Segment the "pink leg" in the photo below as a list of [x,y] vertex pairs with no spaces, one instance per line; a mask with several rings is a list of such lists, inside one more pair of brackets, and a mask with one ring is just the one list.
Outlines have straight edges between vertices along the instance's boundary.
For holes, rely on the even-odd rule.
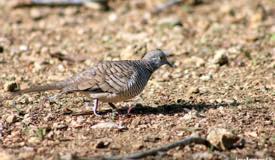
[[129,106],[128,111],[127,109],[127,114],[130,114],[131,110],[136,107],[134,106]]
[[101,116],[97,113],[98,103],[98,99],[94,99],[94,103],[93,110],[94,115],[99,116]]

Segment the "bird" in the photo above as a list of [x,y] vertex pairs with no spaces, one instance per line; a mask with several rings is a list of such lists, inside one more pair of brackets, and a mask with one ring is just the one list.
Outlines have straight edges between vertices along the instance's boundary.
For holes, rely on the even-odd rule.
[[93,100],[93,106],[92,108],[94,115],[99,116],[97,111],[99,106],[99,102],[108,103],[114,110],[116,107],[114,103],[131,99],[135,97],[141,93],[144,89],[152,74],[163,65],[167,65],[174,68],[174,65],[168,61],[167,57],[168,53],[160,49],[156,49],[150,51],[146,53],[142,59],[136,60],[103,61],[69,78],[59,81],[43,85],[35,85],[28,88],[17,91],[12,94],[15,95],[20,95],[33,92],[40,92],[52,90],[57,90],[61,91],[58,95],[54,96],[55,98],[59,96],[64,94],[78,92],[83,93]]

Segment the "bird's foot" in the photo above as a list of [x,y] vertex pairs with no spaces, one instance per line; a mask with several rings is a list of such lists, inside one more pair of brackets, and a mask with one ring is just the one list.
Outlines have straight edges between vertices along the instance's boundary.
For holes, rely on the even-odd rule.
[[97,111],[97,107],[93,107],[92,111],[93,109],[93,114],[96,116],[101,116]]
[[136,107],[132,105],[128,107],[127,114],[129,115],[131,112],[133,108],[134,108]]
[[95,116],[101,116],[101,115],[97,113],[98,105],[98,99],[94,99],[94,105],[92,109]]
[[97,109],[98,111],[98,106],[92,105],[91,103],[93,102],[89,101],[87,101],[84,103],[84,107],[87,108],[91,109],[94,115],[97,116],[102,116],[98,113]]

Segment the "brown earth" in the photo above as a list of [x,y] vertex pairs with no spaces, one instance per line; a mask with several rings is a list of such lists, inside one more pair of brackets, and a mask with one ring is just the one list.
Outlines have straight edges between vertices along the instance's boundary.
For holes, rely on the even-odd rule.
[[[11,100],[4,102],[0,109],[0,152],[1,158],[14,159],[77,159],[77,157],[89,157],[123,155],[160,146],[192,135],[207,136],[211,128],[225,128],[246,141],[243,147],[222,151],[212,151],[201,145],[192,145],[182,148],[173,149],[164,154],[153,156],[146,159],[223,159],[227,157],[232,159],[239,158],[275,158],[275,0],[270,0],[202,1],[203,3],[197,4],[187,1],[157,14],[150,13],[160,1],[132,0],[134,1],[110,1],[111,11],[105,11],[84,7],[37,7],[14,8],[4,1],[0,1],[0,94],[5,95],[5,87],[13,82],[17,82],[23,88],[36,84],[41,84],[63,79],[76,73],[102,60],[132,59],[141,57],[143,51],[159,48],[167,50],[171,52],[169,59],[175,63],[176,68],[163,67],[154,74],[143,93],[132,101],[116,104],[122,108],[122,115],[114,116],[107,104],[101,104],[100,112],[104,115],[100,117],[93,115],[85,105],[87,98],[77,94],[67,95],[55,102],[44,102],[45,97],[56,95],[57,92],[36,93],[19,96]],[[99,128],[91,127],[102,122],[112,122],[122,125],[125,129]],[[135,106],[130,115],[126,115],[126,110],[129,105]]]

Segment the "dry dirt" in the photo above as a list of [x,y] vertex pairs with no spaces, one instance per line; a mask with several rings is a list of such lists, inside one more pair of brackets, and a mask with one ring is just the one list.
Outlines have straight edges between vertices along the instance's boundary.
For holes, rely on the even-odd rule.
[[[16,81],[22,89],[35,84],[48,83],[66,78],[102,60],[134,59],[142,57],[143,51],[161,48],[171,52],[169,59],[178,67],[172,68],[164,66],[154,74],[143,93],[135,99],[117,104],[121,109],[122,114],[118,116],[114,115],[107,104],[101,104],[101,117],[94,116],[84,104],[89,98],[76,94],[69,94],[54,102],[43,101],[46,97],[56,95],[57,92],[36,93],[19,96],[11,100],[4,102],[0,109],[0,158],[13,159],[78,159],[78,157],[94,157],[118,155],[123,155],[142,150],[146,150],[179,140],[192,135],[206,137],[212,128],[224,128],[245,140],[244,146],[222,151],[213,151],[201,145],[192,145],[182,148],[173,149],[164,154],[149,157],[145,159],[197,159],[252,158],[273,159],[275,155],[275,0],[207,0],[200,4],[194,4],[190,0],[157,14],[150,13],[160,1],[132,0],[134,1],[114,1],[110,2],[111,10],[105,11],[84,7],[37,7],[13,8],[5,1],[0,1],[0,95],[6,95],[5,87]],[[115,128],[103,128],[91,127],[104,122],[113,122],[124,127],[123,129]],[[130,115],[126,114],[127,106],[135,106]]]

